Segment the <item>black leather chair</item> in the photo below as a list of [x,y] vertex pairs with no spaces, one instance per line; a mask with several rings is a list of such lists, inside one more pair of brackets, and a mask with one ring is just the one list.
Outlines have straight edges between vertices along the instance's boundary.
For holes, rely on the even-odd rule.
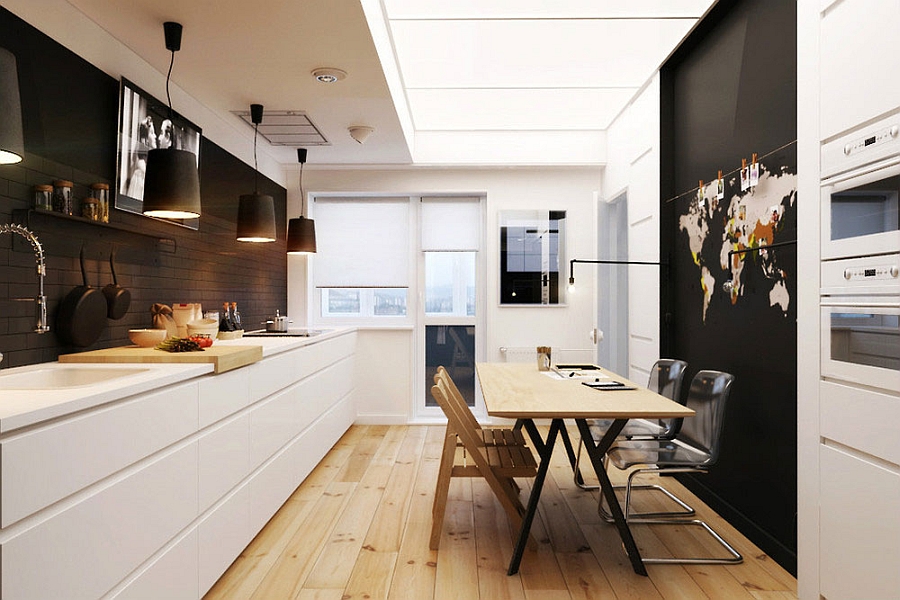
[[[684,374],[688,365],[684,361],[672,359],[660,359],[652,366],[647,388],[652,390],[674,401],[683,403],[681,391]],[[628,421],[618,438],[643,440],[664,439],[673,439],[682,426],[682,418]],[[589,423],[595,442],[603,436],[613,421],[600,418]],[[584,490],[598,490],[598,486],[585,484],[580,472],[580,458],[583,444],[579,443],[575,466],[575,483]],[[641,488],[656,488],[684,508],[683,515],[695,514],[693,509],[663,488],[649,485]]]
[[[694,417],[686,419],[677,435],[672,440],[623,440],[615,442],[607,454],[612,465],[621,470],[639,467],[628,475],[624,511],[627,522],[659,524],[693,525],[701,527],[711,534],[730,555],[726,558],[644,558],[644,563],[715,564],[742,562],[742,556],[706,523],[698,519],[670,518],[685,516],[683,512],[668,512],[636,513],[631,510],[632,491],[639,488],[633,483],[640,474],[653,473],[667,475],[679,473],[705,473],[718,459],[723,429],[725,409],[734,379],[733,375],[717,371],[705,370],[699,372],[692,380],[685,404],[696,412]],[[600,510],[604,517],[611,521],[611,516],[604,510]],[[603,507],[602,495],[599,506]]]

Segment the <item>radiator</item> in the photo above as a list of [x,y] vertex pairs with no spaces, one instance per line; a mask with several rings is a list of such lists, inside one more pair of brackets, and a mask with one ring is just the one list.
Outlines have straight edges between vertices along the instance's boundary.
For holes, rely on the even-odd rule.
[[[562,349],[552,348],[551,352],[552,364],[567,363],[593,363],[595,360],[595,348],[581,349]],[[537,359],[537,351],[535,346],[527,347],[520,347],[502,346],[498,349],[506,362],[535,362]]]

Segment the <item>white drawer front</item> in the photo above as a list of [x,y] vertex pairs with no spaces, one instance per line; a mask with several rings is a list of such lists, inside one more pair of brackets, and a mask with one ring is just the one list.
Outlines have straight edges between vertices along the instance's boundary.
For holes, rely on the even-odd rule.
[[107,592],[171,539],[197,516],[197,473],[198,450],[195,442],[159,459],[133,474],[4,543],[0,554],[3,598],[96,598]]
[[201,595],[206,593],[253,538],[250,530],[250,486],[244,486],[199,524],[199,583]]
[[900,581],[900,474],[831,447],[822,446],[820,454],[821,502],[820,547],[821,594],[828,598],[856,598],[879,599],[897,598]]
[[293,351],[278,355],[253,364],[249,366],[251,402],[254,402],[264,398],[288,386],[299,378],[296,372],[296,364],[297,352]]
[[356,333],[352,332],[343,336],[301,348],[298,352],[297,368],[298,372],[297,379],[306,377],[329,366],[354,353],[356,345]]
[[126,401],[11,437],[0,443],[0,475],[2,479],[2,528],[7,526],[195,432],[198,424],[198,384],[194,382],[169,388],[132,400]]
[[820,412],[820,433],[824,437],[896,464],[900,465],[900,444],[897,440],[896,431],[897,425],[900,421],[900,397],[823,380],[820,384],[821,397]]
[[199,413],[199,427],[203,428],[232,414],[250,404],[250,380],[249,369],[242,368],[204,378],[199,381],[200,390]]
[[248,475],[250,468],[250,416],[246,414],[226,423],[202,436],[199,441],[199,492],[200,512],[204,511]]
[[159,557],[136,578],[118,593],[112,596],[117,600],[195,600],[203,595],[199,592],[197,576],[198,562],[198,535],[196,528]]

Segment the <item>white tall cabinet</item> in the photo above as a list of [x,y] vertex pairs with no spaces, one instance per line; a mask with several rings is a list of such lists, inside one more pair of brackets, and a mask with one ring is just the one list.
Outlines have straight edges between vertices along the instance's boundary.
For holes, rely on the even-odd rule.
[[820,193],[822,145],[900,110],[900,59],[894,35],[885,32],[900,23],[900,0],[798,0],[798,174],[799,178],[798,335],[798,583],[800,599],[896,598],[900,587],[900,449],[895,428],[900,419],[900,391],[846,383],[822,376],[821,329],[819,303],[822,268],[820,239],[823,204]]

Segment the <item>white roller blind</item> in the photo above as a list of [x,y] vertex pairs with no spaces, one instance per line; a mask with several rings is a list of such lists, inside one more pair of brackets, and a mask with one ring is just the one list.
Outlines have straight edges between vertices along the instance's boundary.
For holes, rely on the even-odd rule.
[[479,198],[438,198],[421,198],[421,241],[423,251],[479,251],[481,213]]
[[409,198],[316,198],[314,216],[317,241],[317,252],[315,256],[315,283],[317,287],[409,287],[409,255],[410,241],[409,218]]

